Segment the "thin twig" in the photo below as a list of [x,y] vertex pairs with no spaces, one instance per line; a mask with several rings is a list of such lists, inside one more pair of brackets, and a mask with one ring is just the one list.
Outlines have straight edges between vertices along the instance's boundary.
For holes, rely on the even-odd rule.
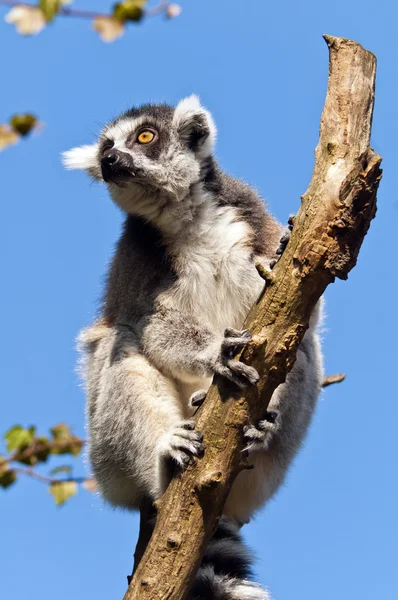
[[17,473],[26,475],[48,485],[53,485],[59,483],[74,482],[80,484],[85,482],[89,478],[83,477],[71,477],[60,479],[48,477],[38,473],[33,469],[20,467],[16,467],[11,470]]
[[[109,17],[109,14],[77,9],[73,9],[63,6],[58,11],[57,15],[81,18],[95,19],[99,17]],[[153,17],[164,13],[165,15],[170,1],[161,0],[159,4],[151,9],[144,10],[144,17]],[[25,6],[33,8],[37,8],[37,5],[31,4],[24,2],[19,2],[16,0],[0,0],[0,5],[11,6],[9,7]]]
[[32,456],[49,449],[51,454],[51,450],[61,450],[74,444],[83,446],[85,443],[84,439],[77,437],[73,437],[60,441],[34,442],[24,450],[16,450],[2,460],[1,462],[20,462]]
[[336,383],[339,383],[345,380],[346,376],[346,374],[335,374],[333,375],[325,376],[323,380],[323,382],[322,387],[325,388]]

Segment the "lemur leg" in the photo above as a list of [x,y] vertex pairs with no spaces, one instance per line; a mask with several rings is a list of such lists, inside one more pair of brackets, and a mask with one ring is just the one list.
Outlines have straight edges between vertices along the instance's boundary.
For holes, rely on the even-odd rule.
[[314,329],[316,324],[318,310],[316,307],[313,321],[298,349],[296,362],[291,372],[287,375],[286,382],[278,387],[273,394],[269,405],[263,419],[256,423],[245,426],[243,431],[246,449],[249,453],[260,450],[264,451],[268,450],[277,432],[282,429],[283,420],[287,411],[297,411],[306,410],[306,405],[307,398],[317,397],[320,391],[320,385],[322,378],[320,367],[321,362],[318,344]]
[[276,389],[267,408],[268,412],[278,412],[278,427],[276,431],[267,430],[265,435],[261,430],[258,435],[249,430],[252,435],[245,437],[245,443],[248,448],[248,461],[254,468],[240,472],[233,484],[224,508],[224,513],[242,523],[247,522],[256,510],[270,498],[280,486],[283,481],[290,463],[296,454],[306,434],[322,384],[322,361],[318,336],[310,329],[306,334],[298,350],[295,365],[283,384]]
[[[178,393],[173,382],[158,371],[139,351],[133,335],[127,332],[109,329],[108,334],[100,341],[89,349],[88,394],[89,410],[91,415],[89,451],[95,477],[104,496],[112,504],[133,508],[145,497],[156,498],[160,496],[170,480],[170,462],[184,468],[191,457],[203,454],[202,435],[194,429],[193,421],[185,421]],[[98,380],[90,380],[90,371]]]
[[170,310],[153,315],[144,326],[141,339],[143,351],[150,361],[162,371],[184,382],[193,382],[199,378],[207,377],[217,374],[231,381],[242,388],[249,384],[257,384],[259,377],[257,371],[251,367],[233,359],[233,355],[250,341],[251,335],[247,330],[239,331],[232,329],[225,329],[224,336],[213,333],[209,328],[190,317]]

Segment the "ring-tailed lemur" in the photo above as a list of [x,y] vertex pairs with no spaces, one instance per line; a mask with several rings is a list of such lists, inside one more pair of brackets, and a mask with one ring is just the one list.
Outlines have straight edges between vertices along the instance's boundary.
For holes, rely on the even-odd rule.
[[[88,402],[89,452],[94,475],[104,498],[113,505],[134,509],[144,497],[159,498],[169,481],[169,460],[184,468],[192,455],[200,456],[204,448],[201,433],[195,430],[192,418],[194,406],[203,400],[204,393],[191,395],[199,389],[207,389],[215,372],[241,386],[257,383],[257,371],[231,358],[231,350],[244,347],[250,339],[250,333],[240,330],[249,309],[265,285],[254,266],[258,260],[267,267],[274,258],[282,230],[253,189],[221,171],[212,155],[217,130],[210,114],[194,95],[181,101],[176,108],[166,105],[147,105],[129,110],[104,128],[97,142],[65,152],[64,161],[68,168],[86,169],[94,179],[107,182],[112,199],[127,215],[108,276],[101,317],[80,335],[85,355],[85,372]],[[303,440],[321,387],[322,363],[315,314],[298,352],[296,362],[285,383],[275,391],[265,418],[257,424],[248,424],[244,432],[254,469],[239,474],[226,501],[223,520],[205,556],[189,599],[258,600],[269,598],[265,589],[248,581],[249,559],[236,529],[272,496],[283,481],[288,466]]]

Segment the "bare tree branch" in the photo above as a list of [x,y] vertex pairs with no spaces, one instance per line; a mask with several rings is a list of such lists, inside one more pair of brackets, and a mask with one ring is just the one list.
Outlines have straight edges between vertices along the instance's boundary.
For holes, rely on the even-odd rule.
[[325,376],[323,380],[323,384],[322,387],[325,388],[333,384],[338,383],[339,383],[345,380],[346,376],[345,374],[337,374],[333,375]]
[[53,485],[59,483],[74,482],[80,484],[87,482],[90,479],[86,477],[65,477],[61,479],[59,478],[49,477],[41,474],[36,471],[32,468],[15,467],[13,469],[16,473],[26,475],[30,477],[48,485]]
[[337,277],[344,279],[355,264],[360,247],[376,210],[376,193],[381,176],[380,157],[369,148],[374,96],[376,61],[374,56],[356,43],[345,39],[325,36],[330,52],[329,81],[312,179],[295,220],[291,239],[281,259],[268,279],[265,293],[252,309],[243,326],[253,332],[253,340],[240,359],[255,366],[261,377],[258,387],[234,394],[221,380],[211,386],[206,401],[198,413],[197,426],[204,434],[205,454],[181,475],[175,476],[166,492],[158,502],[158,515],[155,530],[125,596],[124,600],[182,600],[186,598],[207,543],[214,532],[229,490],[236,476],[244,467],[242,429],[244,424],[262,417],[273,392],[293,366],[297,349],[307,328],[310,315],[325,288]]

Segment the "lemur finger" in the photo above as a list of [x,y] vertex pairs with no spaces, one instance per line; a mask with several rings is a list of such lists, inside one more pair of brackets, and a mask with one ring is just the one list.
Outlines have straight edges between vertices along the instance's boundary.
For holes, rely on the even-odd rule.
[[217,370],[217,373],[221,376],[231,381],[241,389],[245,388],[249,384],[255,385],[259,379],[259,375],[255,369],[237,361],[230,359],[226,365],[220,365]]
[[290,235],[291,233],[289,229],[280,239],[280,244],[276,251],[277,256],[278,255],[282,255],[290,239]]
[[232,329],[226,329],[224,333],[225,337],[221,345],[221,350],[222,354],[228,358],[232,358],[237,351],[243,348],[250,342],[252,338],[251,333],[247,330],[239,331]]
[[202,441],[203,439],[203,435],[200,431],[194,430],[189,430],[185,428],[181,427],[183,428],[176,428],[174,431],[173,437],[176,436],[181,439],[196,441]]
[[197,408],[201,406],[204,403],[207,393],[205,390],[198,390],[191,395],[188,402],[188,406],[191,408]]
[[222,352],[228,351],[235,348],[238,349],[242,348],[247,345],[250,340],[251,340],[251,336],[249,337],[245,336],[245,337],[241,336],[243,337],[235,337],[225,338],[223,341],[221,346]]
[[176,429],[180,429],[181,428],[187,430],[194,430],[195,428],[195,420],[193,419],[186,419],[186,420],[181,422],[177,425]]
[[193,455],[199,455],[204,452],[204,448],[203,444],[199,441],[195,440],[190,440],[183,438],[178,438],[176,435],[171,442],[171,449],[175,451],[182,451],[188,454]]
[[280,256],[281,255],[282,255],[290,239],[291,235],[291,230],[287,227],[284,231],[283,235],[280,239],[279,245],[276,251],[276,254]]
[[193,420],[188,420],[180,423],[170,433],[163,454],[170,458],[181,468],[186,468],[192,456],[202,456],[204,452],[203,439],[203,434],[199,431],[192,429],[194,425]]
[[233,360],[228,360],[227,366],[231,371],[241,379],[253,385],[254,385],[258,382],[260,378],[258,372],[254,368],[239,361]]
[[248,341],[250,341],[252,336],[249,330],[238,330],[231,328],[226,328],[224,332],[224,333],[225,338],[229,338],[232,337],[237,338],[241,338],[246,337]]
[[181,468],[183,469],[187,467],[189,463],[191,457],[190,455],[183,452],[183,451],[170,448],[168,453],[168,457]]
[[269,266],[271,270],[273,269],[283,253],[290,239],[294,224],[294,216],[290,214],[288,221],[288,226],[284,230],[283,234],[280,239],[279,245],[276,251],[277,258],[269,262]]

